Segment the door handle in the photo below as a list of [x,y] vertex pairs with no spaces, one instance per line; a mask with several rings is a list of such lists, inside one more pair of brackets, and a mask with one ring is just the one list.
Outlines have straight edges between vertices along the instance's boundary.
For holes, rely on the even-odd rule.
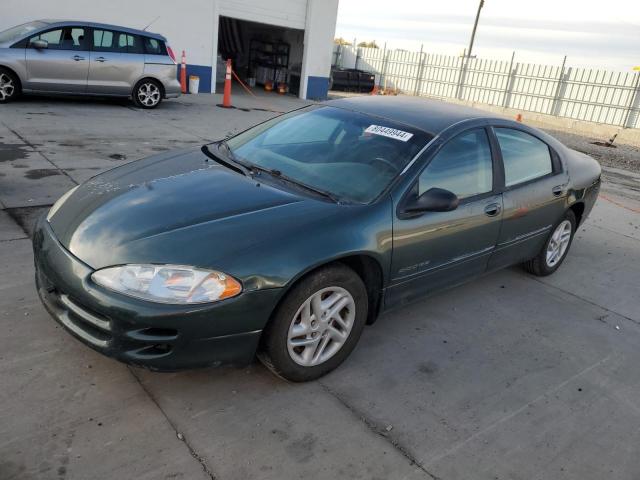
[[555,197],[557,197],[561,196],[564,192],[564,185],[561,185],[553,187],[552,192]]
[[75,55],[75,56],[71,58],[75,61],[81,61],[85,60],[85,57],[79,56],[80,55]]
[[484,210],[486,215],[490,217],[494,217],[498,215],[501,211],[501,206],[497,203],[494,203],[487,205]]
[[97,62],[101,62],[102,63],[107,61],[107,59],[103,57],[99,57],[95,59]]

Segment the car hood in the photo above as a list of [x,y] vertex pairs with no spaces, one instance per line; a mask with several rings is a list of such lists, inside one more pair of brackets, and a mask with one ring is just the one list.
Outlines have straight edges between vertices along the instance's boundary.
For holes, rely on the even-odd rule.
[[335,205],[257,182],[209,159],[200,150],[170,154],[165,154],[134,162],[99,175],[77,188],[50,220],[51,227],[59,240],[72,254],[93,268],[129,263],[176,263],[207,267],[220,257],[258,245],[262,240],[285,231],[290,222],[305,223],[310,217],[310,213],[336,206]]

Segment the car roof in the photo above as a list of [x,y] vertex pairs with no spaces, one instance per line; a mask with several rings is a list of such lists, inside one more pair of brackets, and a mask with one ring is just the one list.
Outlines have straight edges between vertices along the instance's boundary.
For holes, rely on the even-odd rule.
[[449,127],[464,120],[477,119],[486,119],[499,118],[478,109],[443,102],[439,100],[405,96],[376,96],[358,96],[329,101],[327,105],[354,111],[383,118],[417,128],[433,135],[437,135]]
[[163,35],[142,30],[116,25],[85,21],[69,20],[49,19],[39,20],[39,21],[47,24],[47,28],[62,26],[83,26],[97,28],[101,28],[120,31],[125,33],[129,33],[133,35],[142,35],[164,41],[168,40]]

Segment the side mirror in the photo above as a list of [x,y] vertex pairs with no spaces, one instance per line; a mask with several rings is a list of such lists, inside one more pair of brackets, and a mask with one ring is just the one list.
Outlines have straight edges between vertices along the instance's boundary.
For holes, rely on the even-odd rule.
[[38,39],[31,42],[30,43],[31,47],[39,50],[48,49],[48,43],[46,40]]
[[429,212],[446,212],[455,210],[459,204],[459,198],[453,193],[447,190],[438,188],[431,188],[415,199],[406,204],[404,211],[411,214]]

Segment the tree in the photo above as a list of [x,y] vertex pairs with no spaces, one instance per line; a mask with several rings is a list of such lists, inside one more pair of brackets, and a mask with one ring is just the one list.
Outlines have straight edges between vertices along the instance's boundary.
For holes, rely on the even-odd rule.
[[334,39],[334,44],[339,45],[346,46],[350,46],[353,44],[341,37]]
[[375,39],[374,41],[368,42],[360,42],[358,45],[358,47],[366,48],[370,48],[379,49],[379,46],[376,44]]

